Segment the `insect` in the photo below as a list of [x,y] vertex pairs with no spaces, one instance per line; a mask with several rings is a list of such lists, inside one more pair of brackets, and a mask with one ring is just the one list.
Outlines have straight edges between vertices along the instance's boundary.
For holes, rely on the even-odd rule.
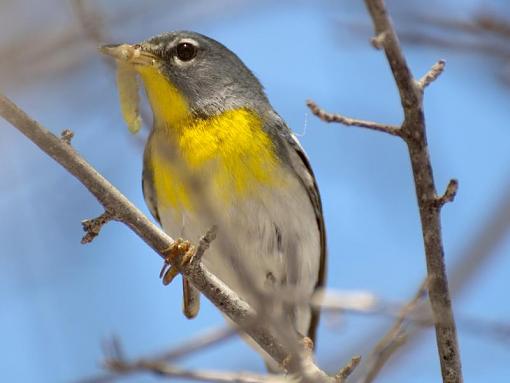
[[119,59],[116,60],[117,68],[116,78],[122,116],[126,123],[130,132],[134,134],[138,133],[141,128],[142,122],[140,114],[140,100],[139,93],[140,83],[138,75],[133,66],[126,61],[139,55],[139,50],[130,45],[124,44],[119,46],[113,47],[106,46],[101,49],[106,50],[117,50]]

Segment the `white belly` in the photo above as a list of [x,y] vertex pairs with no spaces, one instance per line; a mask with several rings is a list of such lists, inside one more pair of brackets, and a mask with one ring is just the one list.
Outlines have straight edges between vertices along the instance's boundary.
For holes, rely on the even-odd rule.
[[[213,225],[218,225],[217,238],[204,255],[203,261],[207,268],[229,286],[254,308],[263,303],[254,291],[264,291],[276,296],[283,286],[296,291],[298,296],[307,301],[312,295],[318,279],[320,263],[320,237],[314,211],[305,190],[296,179],[290,179],[282,188],[262,189],[250,197],[232,200],[225,207],[225,203],[208,197],[207,188],[203,188],[197,197],[209,201],[210,206],[203,209],[198,208],[194,213],[180,212],[161,206],[158,209],[164,230],[174,237],[181,237],[197,243],[200,237]],[[306,305],[290,306],[290,313],[286,318],[302,336],[307,334],[311,318],[311,309]]]

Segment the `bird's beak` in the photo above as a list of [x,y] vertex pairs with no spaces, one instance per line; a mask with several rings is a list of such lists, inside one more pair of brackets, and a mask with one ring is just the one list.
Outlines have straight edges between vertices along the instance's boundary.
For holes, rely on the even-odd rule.
[[143,45],[137,44],[133,45],[127,44],[111,44],[107,45],[104,45],[99,48],[100,52],[104,54],[112,57],[118,60],[132,65],[151,66],[155,65],[157,61],[157,56],[145,49],[144,49]]

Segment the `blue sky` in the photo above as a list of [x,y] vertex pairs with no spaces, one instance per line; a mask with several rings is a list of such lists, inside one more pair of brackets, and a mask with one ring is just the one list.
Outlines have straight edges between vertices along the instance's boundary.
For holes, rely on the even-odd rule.
[[[370,24],[365,10],[355,2],[262,2],[256,3],[213,2],[179,3],[172,10],[152,1],[140,12],[115,22],[109,33],[114,41],[137,41],[167,30],[190,29],[212,36],[237,53],[262,82],[273,105],[297,134],[309,155],[321,189],[327,223],[330,254],[328,286],[339,289],[366,290],[395,302],[410,298],[425,272],[420,225],[406,147],[396,138],[369,131],[322,123],[309,113],[304,102],[310,97],[327,109],[355,117],[398,124],[402,117],[398,94],[383,54],[369,46]],[[101,208],[85,189],[5,122],[0,120],[0,219],[0,366],[4,380],[14,382],[67,382],[100,373],[101,342],[114,334],[121,339],[128,355],[136,357],[167,349],[208,328],[220,325],[224,319],[205,301],[198,319],[189,322],[181,315],[180,283],[164,288],[157,277],[161,262],[146,245],[120,224],[110,223],[90,246],[80,245],[82,219],[101,214]],[[465,254],[467,244],[489,219],[510,180],[509,86],[500,83],[487,58],[445,50],[405,45],[405,54],[415,75],[420,76],[439,58],[447,59],[446,73],[426,90],[425,103],[430,149],[437,187],[441,192],[451,177],[460,179],[458,198],[443,209],[443,230],[447,265],[452,266]],[[129,133],[121,120],[112,69],[105,64],[91,44],[62,48],[78,58],[69,70],[12,82],[8,73],[0,73],[0,88],[36,119],[56,133],[68,127],[75,131],[74,147],[148,215],[140,187],[142,145]],[[510,308],[507,301],[510,241],[506,238],[454,302],[457,317],[508,322]],[[347,315],[323,320],[319,335],[318,363],[333,371],[355,352],[365,354],[367,350],[355,348],[370,330],[390,325],[386,318]],[[505,382],[510,374],[508,340],[506,344],[458,326],[466,381]],[[379,382],[439,382],[439,368],[433,331],[426,331],[423,340],[381,375]],[[262,362],[241,340],[235,340],[181,362],[189,367],[264,371]],[[25,22],[63,28],[74,20],[69,7],[59,7],[55,0],[35,9],[21,3],[9,9]],[[476,10],[480,1],[430,2],[455,17]],[[8,37],[22,33],[18,23],[4,22]],[[99,2],[109,18],[122,13],[111,5]],[[125,381],[149,382],[158,380],[145,374]]]

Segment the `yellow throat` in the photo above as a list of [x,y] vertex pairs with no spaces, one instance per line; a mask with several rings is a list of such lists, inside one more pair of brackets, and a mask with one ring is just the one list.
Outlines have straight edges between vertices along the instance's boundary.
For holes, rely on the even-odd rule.
[[203,192],[213,192],[212,198],[228,201],[232,199],[256,195],[260,186],[279,186],[281,182],[277,156],[271,139],[263,129],[263,120],[254,112],[244,108],[230,110],[208,118],[196,118],[192,117],[186,101],[179,91],[156,67],[137,67],[142,78],[155,120],[154,130],[148,144],[148,159],[145,166],[149,166],[153,176],[155,192],[160,206],[190,210],[197,204],[192,201],[195,194],[190,183],[192,176],[198,178],[202,185],[206,185],[211,189]]

